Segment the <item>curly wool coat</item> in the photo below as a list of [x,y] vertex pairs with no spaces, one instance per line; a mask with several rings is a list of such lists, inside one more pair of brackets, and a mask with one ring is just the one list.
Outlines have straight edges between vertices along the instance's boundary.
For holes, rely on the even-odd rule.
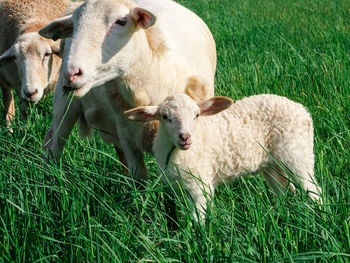
[[[169,141],[170,135],[163,126],[162,120],[154,144],[154,151],[157,161],[165,173],[169,181],[179,181],[185,188],[189,189],[198,209],[203,212],[206,206],[206,199],[202,192],[203,188],[208,193],[214,193],[215,188],[221,183],[228,182],[240,176],[261,171],[270,186],[279,192],[278,182],[287,187],[289,181],[282,176],[279,168],[273,160],[273,158],[284,163],[293,172],[298,175],[301,184],[305,190],[309,190],[310,198],[320,201],[321,190],[317,184],[314,175],[313,132],[313,122],[310,114],[305,107],[284,97],[273,95],[255,95],[236,102],[229,108],[215,115],[199,117],[191,133],[192,144],[188,150],[184,151],[177,148],[172,152],[173,144]],[[191,111],[196,111],[196,103],[174,96],[171,104],[177,104],[177,109],[183,112],[186,107]],[[291,178],[292,181],[297,178]]]

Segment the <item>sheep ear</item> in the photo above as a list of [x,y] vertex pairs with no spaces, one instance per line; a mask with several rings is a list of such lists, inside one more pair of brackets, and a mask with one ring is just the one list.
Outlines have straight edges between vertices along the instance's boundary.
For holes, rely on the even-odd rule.
[[124,115],[130,120],[144,122],[152,121],[157,119],[158,107],[159,106],[142,106],[140,107],[134,108],[130,110],[124,112]]
[[204,116],[208,116],[216,114],[228,108],[232,105],[233,101],[233,100],[227,97],[219,96],[217,96],[202,102],[197,105],[199,106],[201,113],[200,111],[200,115]]
[[132,9],[131,14],[132,19],[138,24],[141,28],[146,29],[152,26],[153,26],[156,21],[156,17],[150,12],[144,9],[136,7],[137,8]]
[[12,46],[0,56],[0,67],[5,65],[15,60],[15,57],[13,51]]
[[61,43],[60,42],[62,41],[55,41],[51,46],[52,52],[55,54],[59,55],[60,53],[60,47]]
[[73,28],[72,15],[69,15],[64,17],[56,19],[51,22],[50,23],[39,30],[39,34],[44,37],[55,41],[59,39],[62,39],[71,37],[73,32]]

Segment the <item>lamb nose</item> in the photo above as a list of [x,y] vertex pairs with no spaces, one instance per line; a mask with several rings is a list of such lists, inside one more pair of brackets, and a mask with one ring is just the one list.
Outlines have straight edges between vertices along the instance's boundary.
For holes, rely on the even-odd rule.
[[179,138],[184,141],[188,140],[191,136],[191,135],[187,133],[188,134],[181,134],[180,133]]

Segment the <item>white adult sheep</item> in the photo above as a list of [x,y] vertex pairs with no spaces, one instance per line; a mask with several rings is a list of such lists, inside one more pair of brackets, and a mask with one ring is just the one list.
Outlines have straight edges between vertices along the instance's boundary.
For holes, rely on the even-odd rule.
[[[57,81],[61,60],[58,55],[60,45],[59,41],[54,41],[46,39],[40,36],[37,31],[51,20],[68,13],[72,12],[71,8],[77,5],[65,0],[50,1],[38,0],[21,1],[21,0],[0,1],[0,37],[1,35],[0,46],[0,84],[2,91],[5,110],[6,125],[9,129],[15,113],[14,99],[12,93],[12,88],[20,98],[22,97],[27,101],[36,103],[46,94],[54,89]],[[20,100],[20,111],[25,120],[27,116],[26,110],[27,106],[26,101]]]
[[[216,52],[214,40],[206,24],[192,12],[184,7],[170,0],[88,0],[74,12],[72,16],[56,20],[40,30],[40,34],[49,38],[72,38],[63,61],[63,72],[64,78],[58,92],[63,95],[64,91],[71,91],[82,100],[87,96],[93,97],[98,96],[109,97],[109,101],[100,110],[107,108],[113,110],[114,124],[116,128],[120,146],[125,154],[128,166],[137,180],[141,181],[147,179],[147,174],[143,159],[143,151],[151,152],[152,134],[156,127],[152,124],[150,129],[144,129],[144,125],[128,121],[123,114],[125,110],[142,105],[151,105],[160,103],[169,95],[181,92],[185,92],[190,95],[201,93],[196,98],[199,102],[214,95],[214,77],[216,66]],[[72,111],[67,115],[66,120],[62,120],[64,111],[66,107],[66,99],[59,96],[54,101],[54,118],[44,144],[52,154],[58,157],[64,143],[78,117],[85,113]],[[111,89],[107,92],[101,86],[108,82],[115,86]],[[100,87],[92,95],[89,91],[93,91],[96,87]],[[187,82],[193,83],[184,90]]]
[[[169,97],[158,106],[148,106],[135,108],[124,113],[130,120],[141,121],[160,120],[160,125],[154,143],[154,152],[158,163],[165,173],[170,182],[177,181],[189,190],[197,208],[203,217],[206,206],[206,199],[201,189],[209,193],[214,193],[215,188],[221,183],[228,182],[244,174],[262,171],[267,182],[275,191],[279,192],[278,182],[287,187],[288,181],[287,177],[282,176],[283,172],[270,156],[282,162],[297,175],[303,188],[308,191],[311,198],[320,202],[321,188],[317,185],[314,174],[313,133],[313,123],[310,114],[303,106],[284,97],[273,95],[258,95],[245,98],[232,104],[232,100],[225,97],[215,97],[198,104],[183,93]],[[291,184],[291,191],[296,190]]]

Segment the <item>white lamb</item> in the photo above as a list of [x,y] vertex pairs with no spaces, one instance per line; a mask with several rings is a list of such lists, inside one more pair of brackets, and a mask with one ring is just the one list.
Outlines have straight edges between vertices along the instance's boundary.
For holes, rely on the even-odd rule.
[[[305,107],[286,98],[274,95],[258,95],[245,98],[233,104],[231,99],[224,97],[215,97],[198,104],[184,93],[169,97],[158,106],[143,106],[126,111],[125,115],[131,120],[142,121],[160,120],[160,124],[153,148],[158,163],[165,173],[170,182],[178,181],[182,186],[188,189],[202,218],[206,209],[206,199],[203,191],[213,194],[215,189],[219,184],[227,182],[246,174],[261,171],[268,184],[277,192],[282,192],[281,185],[285,187],[289,185],[291,190],[295,192],[295,187],[290,182],[283,171],[273,158],[285,164],[293,173],[297,174],[302,187],[306,190],[312,199],[320,202],[321,189],[317,184],[314,175],[313,130],[313,121]],[[297,178],[291,178],[294,182]]]

